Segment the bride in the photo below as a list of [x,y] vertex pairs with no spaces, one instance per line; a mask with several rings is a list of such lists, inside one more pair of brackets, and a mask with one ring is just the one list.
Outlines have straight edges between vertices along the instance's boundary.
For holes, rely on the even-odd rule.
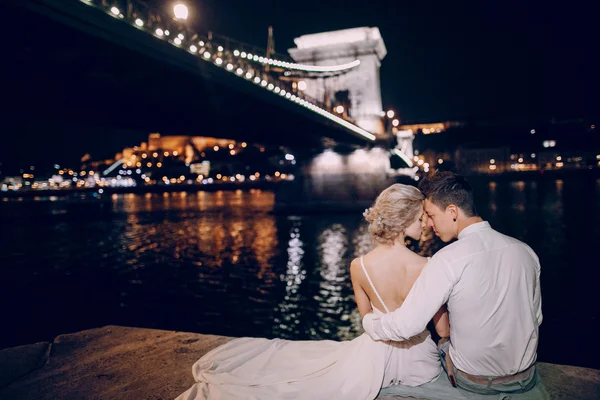
[[[355,399],[359,400],[374,399],[382,388],[397,384],[417,386],[434,380],[441,372],[438,351],[427,329],[405,342],[376,342],[365,333],[351,341],[293,341],[277,339],[245,338],[235,339],[207,353],[193,365],[192,370],[196,383],[175,400],[224,399]],[[394,184],[380,194],[372,207],[363,214],[369,225],[369,231],[377,243],[376,247],[364,256],[352,261],[350,271],[357,304],[361,317],[370,311],[379,314],[390,312],[400,307],[428,260],[405,247],[406,236],[419,240],[424,224],[422,220],[422,206],[423,196],[419,190],[409,185]],[[434,318],[435,329],[441,337],[449,336],[448,313],[443,307]]]

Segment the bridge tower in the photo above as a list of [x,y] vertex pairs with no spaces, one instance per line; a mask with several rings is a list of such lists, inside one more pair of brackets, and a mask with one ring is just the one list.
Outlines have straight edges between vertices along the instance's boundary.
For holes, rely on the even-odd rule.
[[357,125],[384,139],[386,134],[381,116],[382,110],[382,104],[379,72],[381,61],[388,53],[378,27],[363,27],[350,29],[306,35],[294,39],[297,48],[288,49],[290,54],[297,63],[324,66],[340,65],[360,60],[360,65],[342,73],[313,76],[307,76],[305,93],[314,98],[321,101],[332,109],[341,104],[345,109],[338,108],[355,121]]

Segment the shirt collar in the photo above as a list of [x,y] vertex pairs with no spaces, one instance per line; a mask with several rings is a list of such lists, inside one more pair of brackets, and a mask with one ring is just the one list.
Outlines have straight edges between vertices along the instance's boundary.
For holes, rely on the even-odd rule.
[[482,221],[482,222],[475,223],[465,228],[459,233],[458,238],[459,240],[465,238],[474,233],[486,228],[490,228],[490,224],[486,221]]

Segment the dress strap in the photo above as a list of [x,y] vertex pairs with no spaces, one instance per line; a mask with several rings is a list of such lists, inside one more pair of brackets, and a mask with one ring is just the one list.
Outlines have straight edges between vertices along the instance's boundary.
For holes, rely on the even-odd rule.
[[375,294],[387,313],[391,312],[389,310],[383,301],[377,290],[374,285],[366,269],[363,259],[361,255],[360,260],[361,266],[369,283]]

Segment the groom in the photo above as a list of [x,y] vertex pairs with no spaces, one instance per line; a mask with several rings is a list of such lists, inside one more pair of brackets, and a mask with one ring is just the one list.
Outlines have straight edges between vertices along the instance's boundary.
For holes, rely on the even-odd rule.
[[428,218],[428,224],[442,241],[447,242],[458,239],[435,254],[423,270],[402,306],[393,312],[382,316],[367,313],[363,320],[363,328],[375,340],[403,341],[421,332],[440,307],[447,303],[450,317],[451,340],[440,347],[442,363],[453,385],[470,392],[481,394],[523,393],[535,388],[539,381],[535,366],[539,327],[542,321],[539,260],[531,248],[520,241],[497,232],[477,215],[470,186],[463,177],[449,172],[439,172],[424,180],[419,187],[425,196],[424,210]]

